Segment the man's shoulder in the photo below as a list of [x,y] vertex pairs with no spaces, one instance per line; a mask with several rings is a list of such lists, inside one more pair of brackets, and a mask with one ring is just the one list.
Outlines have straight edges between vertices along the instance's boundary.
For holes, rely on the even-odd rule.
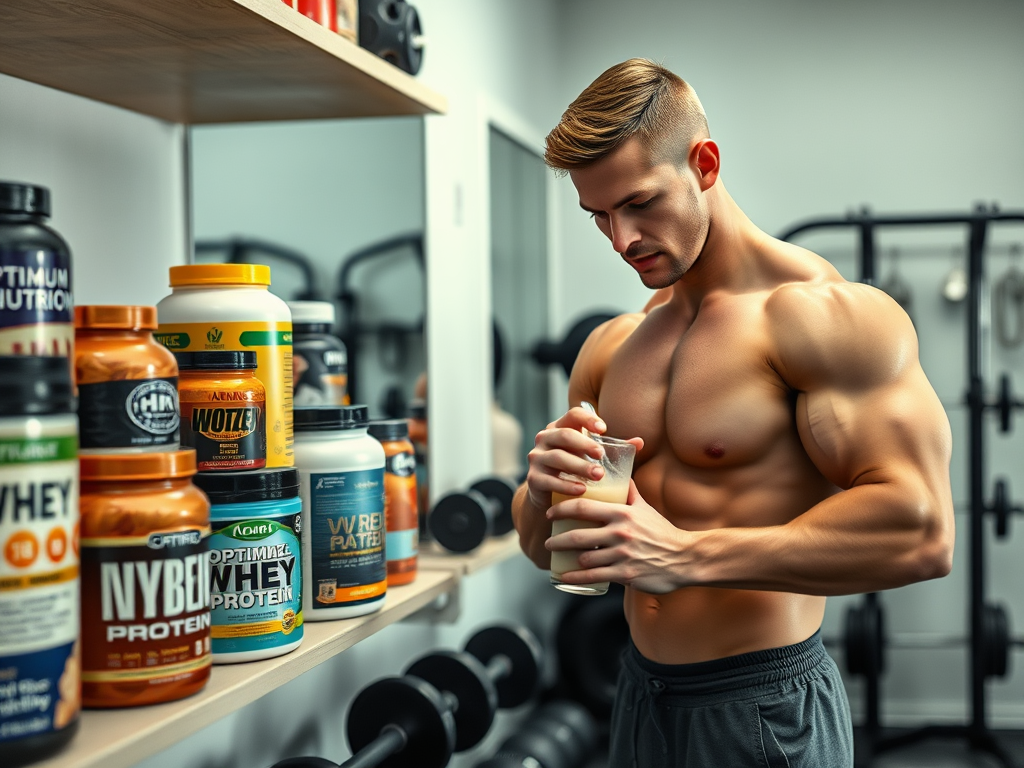
[[892,368],[897,361],[917,358],[917,339],[912,323],[904,310],[883,291],[865,284],[833,279],[820,279],[782,284],[773,291],[766,303],[767,326],[773,343],[777,366],[787,380],[796,385],[806,376],[815,377],[841,373],[848,377],[858,371],[868,377]]

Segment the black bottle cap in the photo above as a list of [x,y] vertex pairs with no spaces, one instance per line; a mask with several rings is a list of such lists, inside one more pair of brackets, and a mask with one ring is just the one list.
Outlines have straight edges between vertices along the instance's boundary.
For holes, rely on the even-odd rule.
[[257,354],[253,351],[201,351],[197,352],[178,352],[174,353],[180,370],[241,370],[257,368]]
[[16,182],[0,181],[0,213],[16,213],[38,215],[49,218],[51,211],[49,190],[45,187]]
[[400,440],[408,438],[408,424],[406,420],[402,419],[390,419],[371,422],[368,427],[368,433],[379,441],[392,440]]
[[409,418],[421,420],[425,420],[427,416],[427,408],[425,400],[421,399],[415,399],[408,402],[407,411]]
[[0,356],[0,415],[37,415],[53,413],[71,413],[76,409],[69,360],[64,357],[54,357],[11,355]]
[[293,411],[294,426],[295,432],[339,430],[366,427],[368,422],[368,407],[364,405],[351,405],[349,406],[315,406],[295,407]]
[[239,471],[200,472],[193,476],[193,483],[204,491],[213,505],[253,502],[293,498],[299,496],[299,477],[298,470],[294,468],[278,468],[274,469]]

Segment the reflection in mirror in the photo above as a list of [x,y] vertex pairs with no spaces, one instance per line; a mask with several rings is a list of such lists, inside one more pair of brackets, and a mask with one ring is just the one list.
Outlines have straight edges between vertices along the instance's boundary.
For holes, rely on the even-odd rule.
[[490,164],[492,303],[494,317],[495,381],[495,401],[492,428],[494,432],[495,472],[518,477],[525,469],[525,454],[533,444],[533,436],[550,422],[548,371],[531,359],[530,350],[548,334],[547,225],[546,167],[540,156],[492,126],[489,139]]
[[196,263],[231,262],[268,264],[271,269],[271,291],[287,301],[304,300],[330,302],[336,316],[331,331],[346,344],[349,400],[369,406],[371,418],[404,417],[417,380],[426,369],[424,329],[425,304],[423,120],[406,118],[315,121],[200,127],[191,129],[193,235]]

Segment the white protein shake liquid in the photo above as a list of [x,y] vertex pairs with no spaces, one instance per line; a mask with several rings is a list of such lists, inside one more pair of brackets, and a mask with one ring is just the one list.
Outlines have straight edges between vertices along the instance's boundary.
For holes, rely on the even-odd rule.
[[[590,482],[586,483],[586,490],[581,497],[571,497],[552,492],[552,505],[571,498],[587,498],[612,503],[624,504],[628,496],[628,477],[624,478],[612,478],[620,482],[606,483],[601,481],[594,483]],[[551,576],[559,581],[564,573],[579,569],[579,550],[568,550],[551,552]],[[583,528],[600,527],[595,522],[570,519],[552,521],[552,536],[574,529]],[[607,591],[608,582],[587,585],[596,591]]]

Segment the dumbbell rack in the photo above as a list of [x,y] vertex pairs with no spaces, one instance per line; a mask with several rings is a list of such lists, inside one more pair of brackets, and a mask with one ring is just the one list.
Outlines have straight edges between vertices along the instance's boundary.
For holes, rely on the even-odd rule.
[[[992,510],[985,503],[985,469],[984,416],[993,406],[986,402],[981,342],[982,290],[985,278],[984,251],[989,224],[996,222],[1024,222],[1024,212],[1001,212],[995,207],[979,205],[969,214],[930,214],[899,216],[875,216],[866,209],[843,218],[822,218],[800,223],[779,236],[788,242],[795,235],[813,230],[851,228],[859,231],[861,281],[874,285],[876,274],[875,231],[881,227],[920,227],[966,225],[968,230],[968,331],[967,335],[968,385],[966,400],[970,416],[969,473],[970,496],[969,575],[970,655],[969,676],[971,700],[970,721],[963,725],[928,725],[898,736],[883,737],[881,731],[879,679],[881,664],[869,665],[866,689],[866,730],[869,742],[868,762],[877,754],[926,739],[938,737],[965,739],[972,748],[989,753],[1009,768],[1016,765],[989,728],[987,716],[986,663],[986,623],[991,617],[991,607],[985,603],[985,515]],[[866,596],[867,605],[878,605],[878,595]],[[1009,401],[1008,392],[1003,399]]]

